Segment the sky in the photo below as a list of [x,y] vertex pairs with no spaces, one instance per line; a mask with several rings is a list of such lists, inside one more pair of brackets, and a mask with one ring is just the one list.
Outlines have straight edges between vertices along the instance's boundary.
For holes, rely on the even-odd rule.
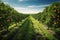
[[8,4],[12,7],[17,11],[24,14],[33,14],[41,12],[45,9],[45,7],[49,6],[52,2],[56,2],[60,0],[1,0],[6,4]]

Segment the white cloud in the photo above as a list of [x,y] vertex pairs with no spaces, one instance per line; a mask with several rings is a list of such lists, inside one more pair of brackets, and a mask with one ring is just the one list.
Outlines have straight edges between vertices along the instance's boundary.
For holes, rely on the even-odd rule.
[[19,0],[20,2],[27,1],[37,1],[35,0]]
[[36,9],[32,8],[34,9],[30,8],[24,7],[26,8],[22,7],[14,7],[14,9],[21,13],[27,14],[31,13],[29,14],[35,14],[39,12],[42,12],[44,8],[38,9]]
[[25,1],[23,0],[18,0],[21,1]]
[[50,4],[46,5],[37,5],[39,6],[34,5],[30,5],[26,7],[14,7],[14,9],[21,13],[27,14],[31,13],[30,14],[34,13],[32,14],[36,13],[41,12],[46,8],[43,8],[49,5]]
[[32,7],[30,8],[35,7],[44,7],[49,6],[49,4],[47,5],[31,5],[27,7]]
[[29,0],[19,0],[20,2],[27,1]]
[[6,4],[10,4],[8,2],[4,2]]

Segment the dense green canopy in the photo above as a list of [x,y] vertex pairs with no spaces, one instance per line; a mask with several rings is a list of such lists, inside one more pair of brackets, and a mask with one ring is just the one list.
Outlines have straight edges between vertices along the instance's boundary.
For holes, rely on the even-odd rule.
[[[22,14],[22,13],[18,13],[16,10],[14,10],[14,8],[11,7],[8,4],[5,4],[0,0],[0,38],[1,40],[57,40],[60,39],[60,2],[55,2],[51,4],[51,5],[46,7],[43,12],[41,12],[37,14]],[[48,28],[52,28],[48,30]],[[52,29],[53,27],[54,29]],[[52,29],[52,30],[51,29]],[[52,30],[53,30],[53,31]],[[52,31],[52,32],[51,32]]]

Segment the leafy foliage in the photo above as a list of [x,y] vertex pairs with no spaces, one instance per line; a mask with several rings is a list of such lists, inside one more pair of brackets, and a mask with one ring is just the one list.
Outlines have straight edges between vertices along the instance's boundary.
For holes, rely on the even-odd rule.
[[8,28],[9,25],[14,22],[18,22],[27,17],[28,16],[20,13],[19,14],[16,10],[15,11],[13,7],[12,9],[9,5],[3,4],[5,3],[0,2],[0,30],[6,28]]
[[[52,3],[52,4],[44,9],[44,11],[42,13],[41,12],[37,14],[30,14],[30,15],[29,14],[22,14],[22,13],[19,13],[16,10],[14,10],[14,8],[10,7],[9,5],[3,3],[0,1],[0,38],[1,40],[57,40],[58,39],[53,36],[53,34],[50,34],[50,32],[49,33],[47,29],[45,29],[45,25],[44,24],[48,25],[48,27],[59,28],[60,25],[60,2],[54,2],[54,3]],[[60,31],[56,31],[56,32],[60,32]],[[33,18],[33,17],[35,17]],[[25,19],[23,20],[23,19]],[[34,19],[35,18],[35,19]],[[59,29],[60,30],[60,29]]]
[[60,2],[55,2],[50,5],[51,6],[46,7],[42,13],[38,13],[37,15],[33,15],[33,17],[34,17],[40,21],[41,22],[42,22],[47,25],[51,27],[53,27],[58,28],[60,25]]

